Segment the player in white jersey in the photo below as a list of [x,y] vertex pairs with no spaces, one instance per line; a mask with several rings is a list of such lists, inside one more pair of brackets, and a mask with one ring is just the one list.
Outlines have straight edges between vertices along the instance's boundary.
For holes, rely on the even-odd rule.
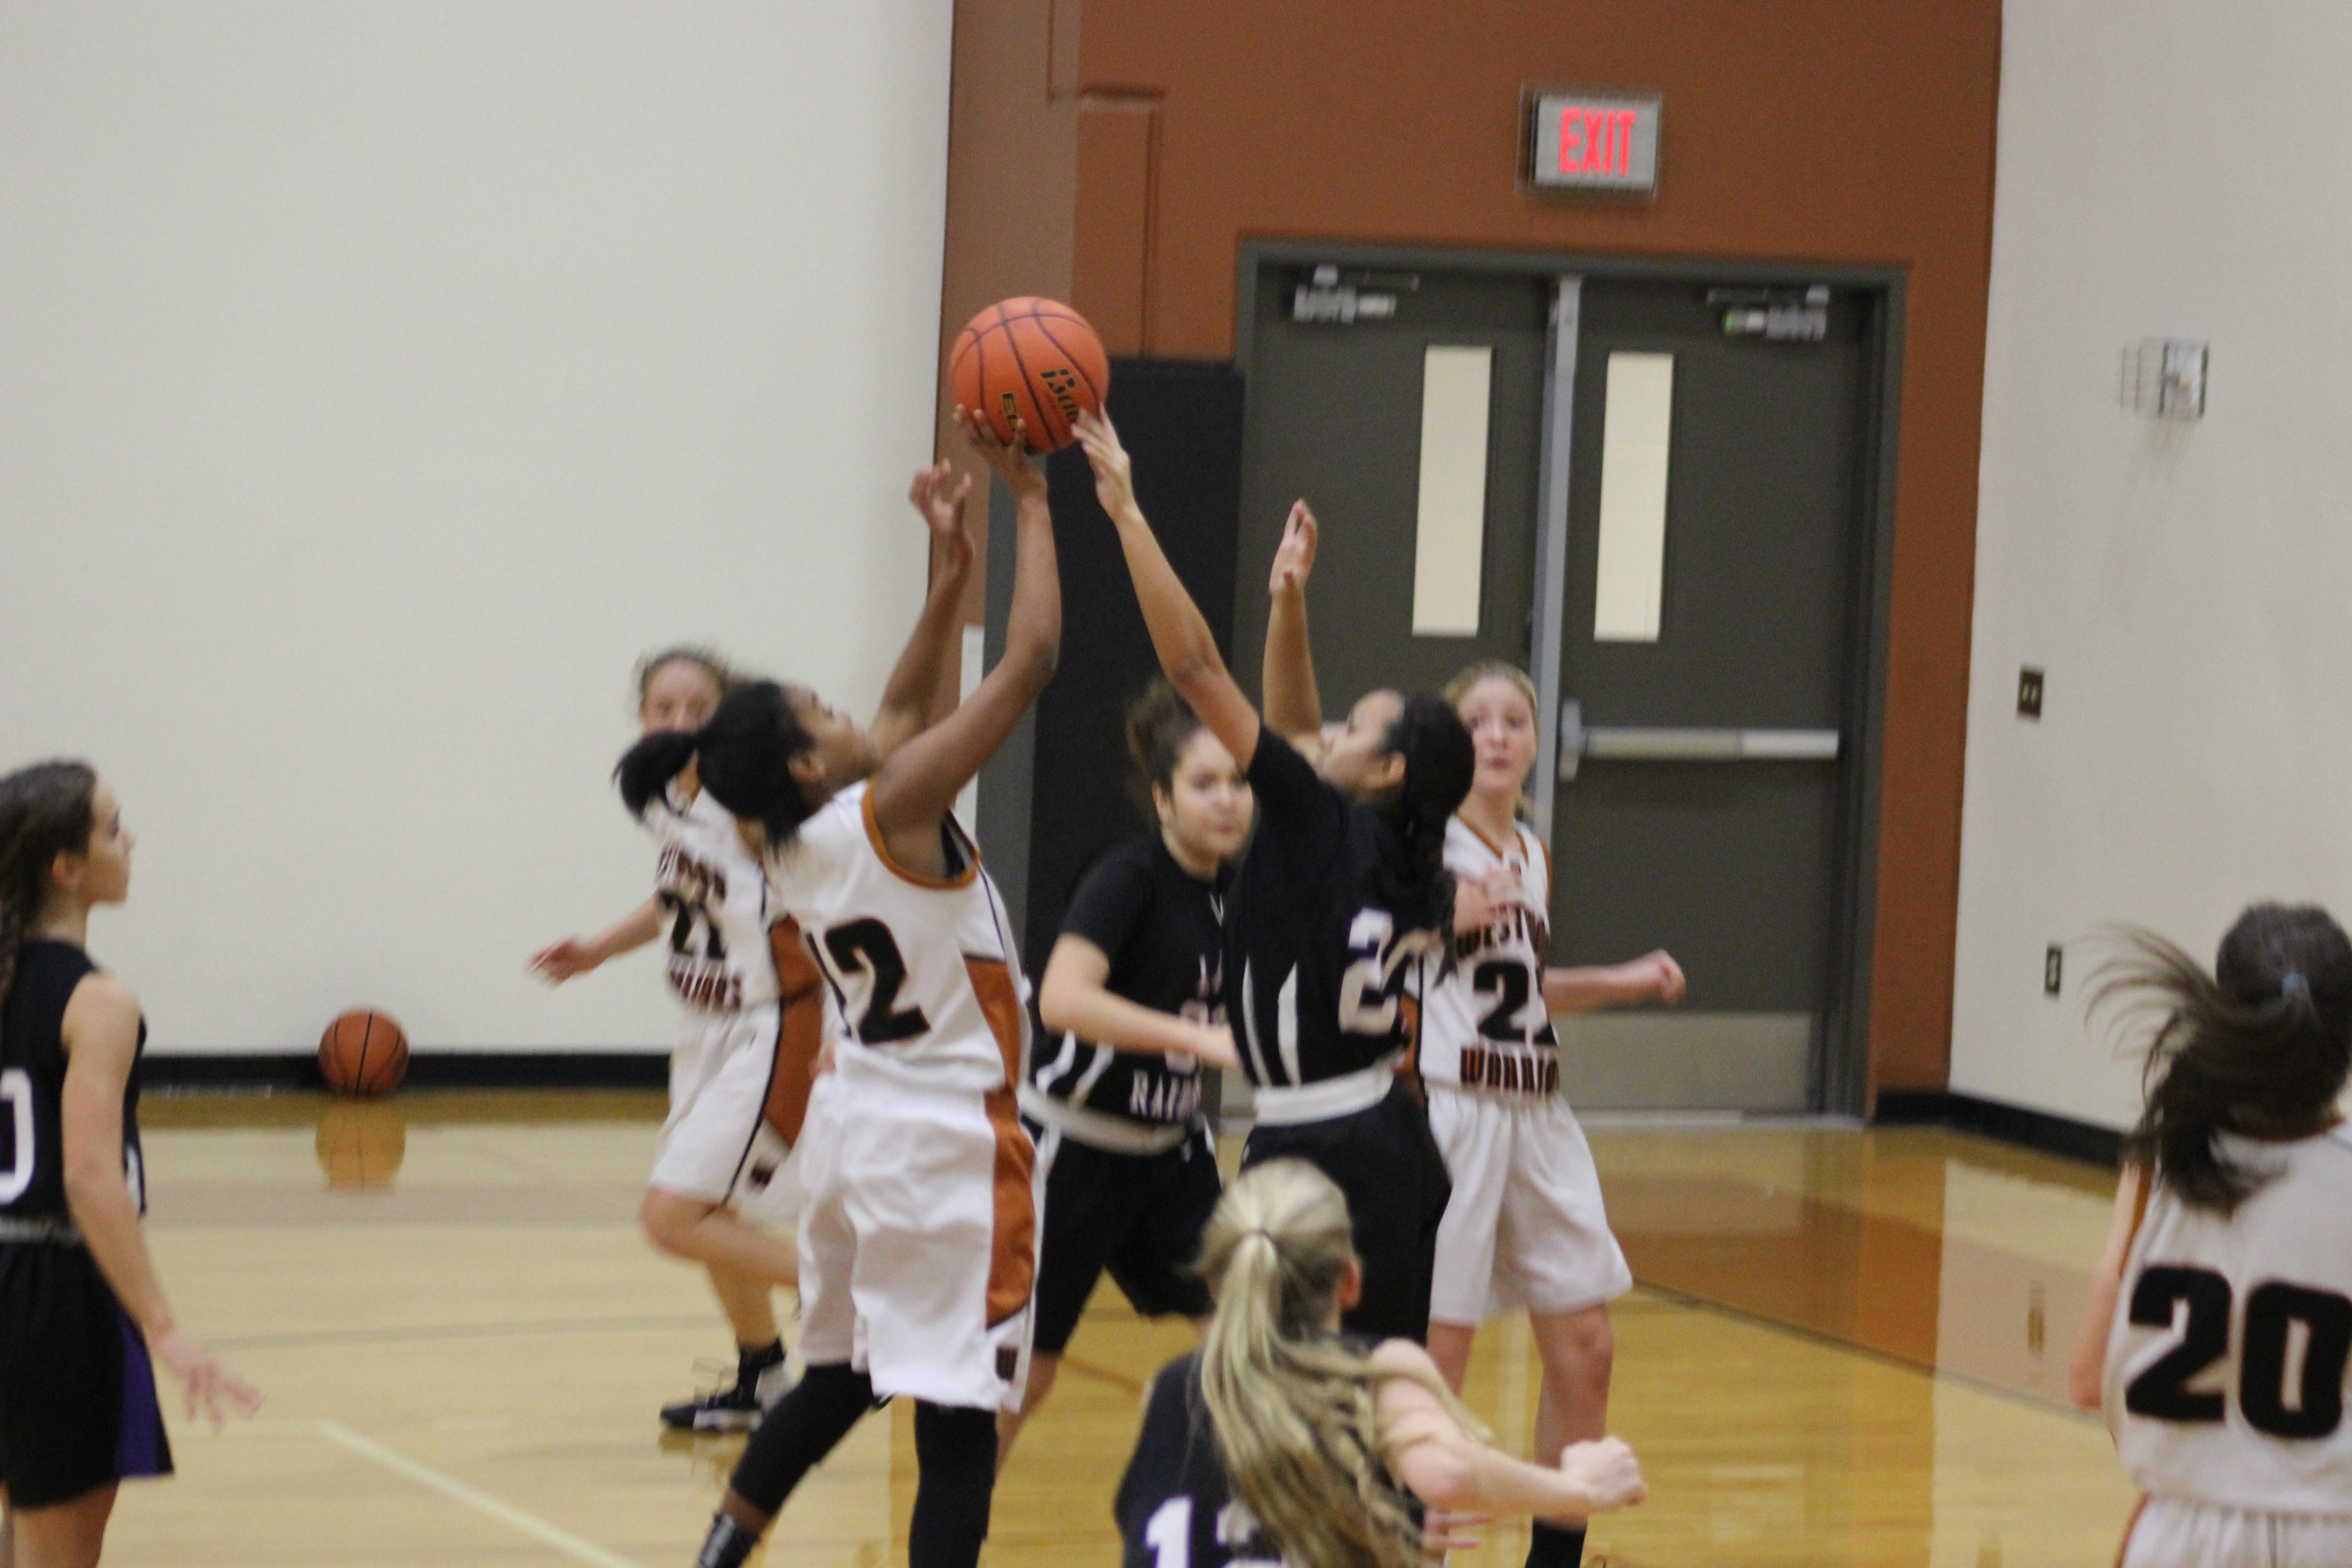
[[2126,1471],[2145,1494],[2119,1558],[2121,1568],[2338,1568],[2352,1562],[2352,1429],[2345,1420],[2352,1337],[2352,1138],[2336,1106],[2352,1063],[2352,941],[2322,909],[2261,904],[2249,908],[2224,936],[2211,976],[2175,946],[2142,932],[2099,994],[2148,1005],[2159,1019],[2150,1051],[2144,1112],[2126,1138],[2113,1223],[2070,1368],[2070,1394],[2084,1409],[2104,1409]]
[[[1561,1090],[1552,1016],[1628,1003],[1680,1000],[1685,978],[1664,952],[1609,968],[1549,968],[1550,864],[1543,839],[1517,816],[1536,746],[1536,693],[1523,671],[1494,660],[1468,668],[1444,691],[1473,736],[1478,762],[1470,794],[1448,826],[1444,862],[1457,879],[1454,964],[1424,968],[1419,1060],[1433,1129],[1454,1186],[1439,1231],[1427,1348],[1451,1386],[1461,1389],[1477,1326],[1511,1310],[1526,1309],[1544,1370],[1532,1445],[1537,1464],[1552,1465],[1568,1445],[1602,1434],[1614,1345],[1606,1304],[1632,1288],[1632,1276],[1608,1225],[1598,1175],[1586,1139]],[[1531,1531],[1528,1568],[1573,1568],[1582,1556],[1582,1522],[1537,1521]]]
[[[939,574],[871,729],[861,729],[803,688],[761,682],[733,691],[698,732],[644,741],[621,768],[625,795],[647,800],[687,764],[770,857],[773,888],[833,991],[842,1025],[836,1068],[815,1089],[799,1145],[806,1202],[802,1223],[804,1377],[759,1424],[697,1560],[703,1568],[740,1568],[790,1492],[883,1396],[911,1396],[919,1479],[908,1544],[912,1568],[970,1568],[986,1536],[995,1467],[997,1414],[1024,1386],[1036,1230],[1032,1146],[1013,1105],[1026,1034],[1023,990],[1005,914],[971,842],[949,814],[956,795],[1019,721],[1052,674],[1060,648],[1060,589],[1043,473],[1015,451],[988,442],[966,421],[966,430],[1018,501],[1015,574],[1004,653],[961,707],[927,730],[915,720],[945,679],[958,637],[961,585]],[[917,479],[918,496],[970,548],[960,524],[970,486],[941,465]]]
[[[667,978],[687,1016],[670,1062],[670,1104],[640,1215],[647,1237],[670,1255],[703,1264],[735,1340],[738,1353],[732,1383],[660,1408],[664,1426],[682,1431],[747,1431],[790,1382],[772,1293],[796,1282],[798,1183],[784,1142],[765,1122],[771,1092],[785,1089],[784,1007],[771,952],[769,898],[762,866],[742,843],[732,816],[701,790],[689,772],[636,813],[659,847],[655,893],[630,916],[592,938],[568,938],[534,955],[532,967],[550,983],[561,983],[656,940],[666,941]],[[644,734],[690,731],[707,721],[737,678],[721,659],[704,649],[677,647],[650,656],[638,666],[639,719]]]

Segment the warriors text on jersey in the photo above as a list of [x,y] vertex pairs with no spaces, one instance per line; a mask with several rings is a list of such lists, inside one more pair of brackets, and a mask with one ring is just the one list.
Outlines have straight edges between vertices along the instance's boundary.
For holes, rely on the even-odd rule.
[[[67,1068],[61,1022],[75,988],[98,968],[79,946],[42,938],[24,942],[0,1038],[0,1219],[68,1226],[61,1104]],[[145,1213],[140,1137],[136,1114],[141,1073],[135,1059],[125,1090],[121,1142],[126,1175],[141,1213]],[[147,1030],[141,1021],[137,1049],[142,1056]]]
[[940,819],[951,875],[934,879],[902,868],[889,858],[872,813],[867,787],[863,782],[841,792],[807,820],[776,859],[774,887],[835,992],[842,1029],[840,1053],[843,1068],[905,1079],[928,1087],[984,1093],[1018,1083],[1027,1037],[1026,1011],[1010,927],[995,887],[980,865],[977,850],[950,816]]
[[769,943],[770,890],[761,863],[741,842],[736,820],[704,790],[686,799],[674,784],[645,812],[644,821],[661,847],[656,889],[664,912],[669,984],[689,1008],[705,1013],[735,1013],[777,1000],[778,985]]
[[1363,1072],[1400,1056],[1413,1040],[1414,1004],[1405,992],[1416,963],[1436,944],[1425,913],[1410,906],[1421,897],[1402,845],[1375,810],[1350,799],[1318,775],[1297,751],[1269,729],[1263,731],[1247,772],[1258,810],[1255,833],[1235,870],[1226,909],[1226,994],[1246,1074],[1261,1086],[1295,1087]]
[[[1205,1024],[1223,1024],[1226,1016],[1223,993],[1222,878],[1207,882],[1186,872],[1157,835],[1133,838],[1107,851],[1082,879],[1062,921],[1062,931],[1091,942],[1109,962],[1107,989],[1144,1007]],[[1118,1050],[1065,1033],[1041,1037],[1030,1063],[1030,1084],[1048,1098],[1082,1110],[1160,1126],[1184,1126],[1200,1112],[1202,1078],[1193,1058]]]
[[1420,1068],[1424,1079],[1469,1089],[1549,1097],[1559,1089],[1557,1038],[1543,999],[1543,979],[1549,947],[1549,862],[1541,841],[1530,827],[1516,823],[1511,843],[1497,847],[1456,816],[1448,822],[1444,863],[1462,883],[1476,882],[1501,869],[1516,879],[1522,902],[1507,921],[1457,938],[1455,967],[1441,977],[1431,964],[1424,991]]
[[2338,1128],[2293,1142],[2263,1143],[2223,1133],[2226,1153],[2274,1176],[2229,1215],[2186,1205],[2158,1176],[2126,1260],[2105,1359],[2104,1405],[2125,1470],[2147,1493],[2233,1510],[2284,1514],[2352,1516],[2352,1425],[2347,1422],[2347,1365],[2352,1365],[2352,1129]]

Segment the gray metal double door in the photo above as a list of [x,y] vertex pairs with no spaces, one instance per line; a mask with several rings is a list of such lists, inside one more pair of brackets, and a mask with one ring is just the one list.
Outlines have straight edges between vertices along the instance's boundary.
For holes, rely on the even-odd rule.
[[[1691,980],[1685,1006],[1586,1016],[1563,1026],[1563,1090],[1586,1108],[1799,1110],[1839,1100],[1824,1076],[1825,1045],[1850,1011],[1859,668],[1866,662],[1873,301],[1833,291],[1801,342],[1727,331],[1729,302],[1701,281],[1439,271],[1357,275],[1360,292],[1387,294],[1390,314],[1347,323],[1298,318],[1312,267],[1265,262],[1255,290],[1235,658],[1254,681],[1265,627],[1266,574],[1287,502],[1305,495],[1326,525],[1313,596],[1318,674],[1332,709],[1379,685],[1433,689],[1474,658],[1501,658],[1533,668],[1548,692],[1536,795],[1554,848],[1553,962],[1603,964],[1665,947]],[[1413,635],[1428,351],[1455,346],[1491,349],[1483,552],[1475,633]],[[1628,584],[1650,595],[1650,626],[1625,631]]]

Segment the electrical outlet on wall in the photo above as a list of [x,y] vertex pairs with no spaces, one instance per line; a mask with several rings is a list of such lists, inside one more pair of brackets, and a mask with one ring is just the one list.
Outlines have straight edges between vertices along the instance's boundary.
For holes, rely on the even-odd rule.
[[2044,692],[2044,670],[2035,667],[2022,667],[2020,671],[2017,702],[2017,710],[2021,717],[2037,720],[2042,716]]
[[2060,996],[2063,987],[2063,945],[2053,942],[2046,946],[2042,981],[2044,995],[2053,997]]

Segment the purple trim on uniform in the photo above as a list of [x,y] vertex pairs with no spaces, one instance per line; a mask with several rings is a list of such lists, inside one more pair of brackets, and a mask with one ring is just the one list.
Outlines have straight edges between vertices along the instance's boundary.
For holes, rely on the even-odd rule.
[[117,1314],[122,1346],[122,1390],[113,1474],[117,1479],[169,1475],[173,1468],[163,1432],[152,1366],[142,1337],[118,1304]]

